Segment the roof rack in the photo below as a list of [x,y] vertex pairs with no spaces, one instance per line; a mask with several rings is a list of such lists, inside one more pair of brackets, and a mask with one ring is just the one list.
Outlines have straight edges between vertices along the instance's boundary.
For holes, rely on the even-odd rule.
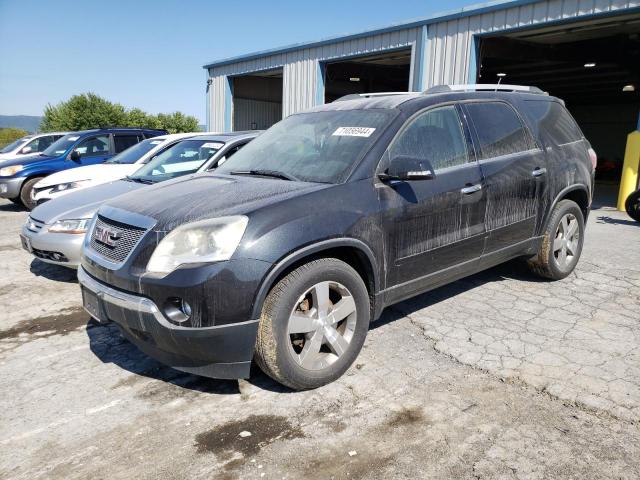
[[457,84],[455,85],[440,85],[432,87],[422,93],[427,94],[434,94],[454,92],[479,91],[492,91],[529,93],[533,94],[548,95],[548,94],[537,87],[531,86],[512,85],[502,84]]
[[416,92],[376,92],[372,93],[350,94],[341,97],[333,101],[335,102],[351,100],[363,98],[371,98],[389,96],[401,95],[416,94]]

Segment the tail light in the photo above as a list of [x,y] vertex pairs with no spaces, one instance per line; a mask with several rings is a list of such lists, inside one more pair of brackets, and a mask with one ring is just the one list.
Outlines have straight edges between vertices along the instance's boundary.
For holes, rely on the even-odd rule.
[[589,148],[588,151],[591,162],[592,164],[593,170],[594,172],[597,166],[597,155],[595,151],[591,148]]

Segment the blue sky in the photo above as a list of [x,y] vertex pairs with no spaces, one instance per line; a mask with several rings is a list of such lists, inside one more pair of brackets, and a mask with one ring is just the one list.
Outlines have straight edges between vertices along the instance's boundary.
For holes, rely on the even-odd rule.
[[151,113],[179,111],[198,117],[204,124],[205,114],[205,72],[201,67],[210,61],[260,50],[373,28],[455,9],[477,2],[470,0],[429,1],[425,0],[370,0],[366,1],[326,0],[322,2],[282,1],[126,0],[111,0],[107,2],[80,0],[0,0],[0,114],[40,115],[47,103],[57,103],[76,93],[91,91],[129,107],[138,107]]

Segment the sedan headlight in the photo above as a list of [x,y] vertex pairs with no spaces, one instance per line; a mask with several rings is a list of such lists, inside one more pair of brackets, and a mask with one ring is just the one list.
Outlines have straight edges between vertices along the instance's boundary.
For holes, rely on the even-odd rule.
[[5,168],[0,168],[0,176],[11,176],[16,174],[24,169],[24,165],[12,165],[14,166],[3,167]]
[[158,244],[147,265],[147,272],[168,274],[180,265],[193,263],[223,261],[227,260],[232,256],[240,242],[247,226],[248,218],[244,216],[231,216],[189,223],[181,226],[172,231]]
[[78,181],[63,183],[55,185],[51,190],[50,193],[56,193],[81,187],[90,180],[81,180]]
[[91,220],[89,217],[84,219],[73,219],[63,220],[57,221],[48,228],[48,231],[52,233],[84,234],[87,230],[88,225]]

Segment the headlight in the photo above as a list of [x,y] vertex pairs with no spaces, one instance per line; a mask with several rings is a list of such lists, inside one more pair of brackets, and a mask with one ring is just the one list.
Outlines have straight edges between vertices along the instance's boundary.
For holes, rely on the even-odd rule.
[[72,189],[78,188],[90,181],[88,180],[81,180],[79,181],[78,181],[63,183],[56,185],[51,189],[50,193],[55,193]]
[[19,172],[24,169],[24,165],[14,165],[8,167],[0,168],[0,176],[11,176]]
[[247,226],[248,218],[244,216],[230,216],[185,224],[172,231],[158,244],[147,265],[147,271],[157,273],[169,273],[180,265],[192,263],[222,261],[227,260],[232,256],[240,242]]
[[92,220],[90,219],[74,219],[56,221],[52,226],[48,228],[48,232],[55,233],[81,234],[86,233],[88,224]]

